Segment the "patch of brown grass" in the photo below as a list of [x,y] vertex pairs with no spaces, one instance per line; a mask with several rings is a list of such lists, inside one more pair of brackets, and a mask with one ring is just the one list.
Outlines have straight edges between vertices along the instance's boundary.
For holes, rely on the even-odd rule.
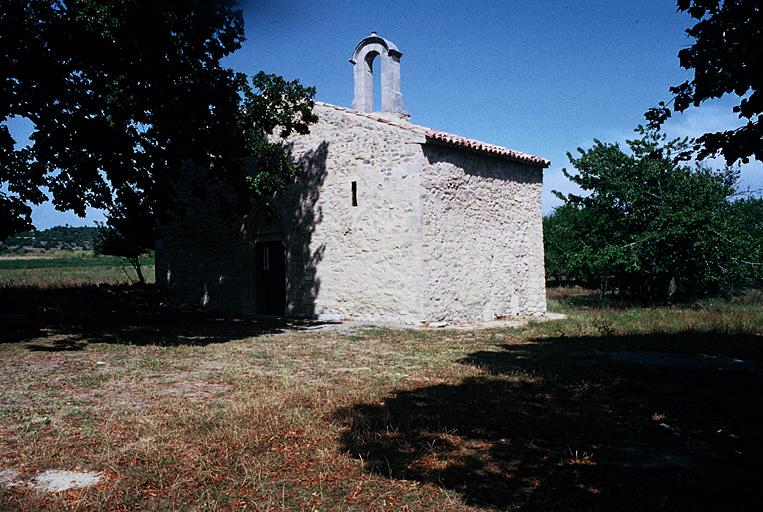
[[48,494],[22,488],[0,489],[0,509],[86,510],[185,509],[212,510],[308,510],[665,509],[694,510],[723,503],[731,508],[756,508],[753,480],[760,473],[763,382],[760,372],[637,367],[608,361],[607,350],[731,355],[763,362],[760,340],[762,310],[752,304],[701,308],[583,309],[563,322],[531,325],[525,329],[470,331],[412,331],[371,328],[344,332],[306,332],[299,327],[203,319],[145,319],[139,322],[83,329],[72,326],[49,327],[16,335],[0,348],[0,469],[13,468],[28,478],[45,469],[100,470],[106,477],[95,487]]
[[[69,491],[55,496],[19,489],[0,491],[0,504],[27,508],[175,509],[191,502],[197,509],[309,509],[366,510],[460,508],[460,502],[438,486],[395,481],[365,472],[363,463],[342,450],[339,433],[342,428],[333,418],[336,410],[373,397],[380,399],[397,387],[407,388],[453,378],[475,371],[452,362],[475,347],[467,340],[438,339],[426,344],[422,335],[373,329],[344,334],[311,334],[296,332],[235,340],[204,346],[169,346],[93,343],[81,334],[58,334],[53,329],[17,344],[0,344],[0,424],[3,436],[0,445],[0,467],[11,467],[28,476],[47,468],[91,468],[108,473],[105,481],[95,488]],[[115,339],[100,332],[94,339]],[[210,325],[198,325],[201,335]],[[77,349],[55,351],[56,347],[73,347]]]

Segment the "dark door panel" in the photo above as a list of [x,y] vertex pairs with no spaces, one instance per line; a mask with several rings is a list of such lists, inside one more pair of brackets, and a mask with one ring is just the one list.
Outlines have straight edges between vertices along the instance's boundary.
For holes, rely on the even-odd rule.
[[255,280],[257,304],[257,313],[267,315],[284,315],[285,309],[285,252],[283,243],[279,241],[270,241],[255,243]]

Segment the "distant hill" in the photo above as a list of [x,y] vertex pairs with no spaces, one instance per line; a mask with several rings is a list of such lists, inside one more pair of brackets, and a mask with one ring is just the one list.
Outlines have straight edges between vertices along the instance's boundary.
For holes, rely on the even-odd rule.
[[92,250],[98,231],[98,227],[73,227],[68,226],[58,226],[41,231],[35,230],[17,234],[0,243],[0,254],[12,254],[41,253],[62,250]]

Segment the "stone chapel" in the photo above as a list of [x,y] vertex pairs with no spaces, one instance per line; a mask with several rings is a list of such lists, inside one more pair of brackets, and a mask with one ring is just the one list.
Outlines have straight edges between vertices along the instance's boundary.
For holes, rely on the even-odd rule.
[[[357,45],[350,61],[354,69],[354,98],[351,108],[316,102],[315,112],[320,118],[307,135],[295,135],[284,141],[305,170],[301,180],[256,206],[238,222],[224,221],[208,203],[189,204],[183,223],[167,226],[156,246],[156,282],[178,300],[208,310],[247,315],[267,315],[330,320],[350,319],[378,323],[411,324],[445,321],[470,321],[545,314],[546,308],[541,202],[542,175],[549,162],[543,158],[412,124],[404,110],[400,82],[401,51],[391,42],[373,33]],[[374,111],[373,72],[381,73],[381,109]]]

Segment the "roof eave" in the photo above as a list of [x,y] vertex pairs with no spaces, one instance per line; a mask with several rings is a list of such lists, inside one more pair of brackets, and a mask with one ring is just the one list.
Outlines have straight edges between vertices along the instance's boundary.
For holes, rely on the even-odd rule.
[[439,146],[464,150],[474,153],[493,157],[536,167],[543,169],[548,168],[551,162],[543,158],[532,155],[524,155],[504,148],[494,147],[477,147],[456,141],[450,141],[434,136],[426,134],[426,143]]
[[362,112],[332,104],[319,101],[315,101],[316,104],[361,117],[390,126],[406,130],[423,138],[413,142],[421,144],[426,143],[465,150],[480,154],[511,161],[544,169],[550,167],[550,161],[541,157],[463,137],[412,124],[408,120],[384,118],[382,113],[375,112],[371,113]]

